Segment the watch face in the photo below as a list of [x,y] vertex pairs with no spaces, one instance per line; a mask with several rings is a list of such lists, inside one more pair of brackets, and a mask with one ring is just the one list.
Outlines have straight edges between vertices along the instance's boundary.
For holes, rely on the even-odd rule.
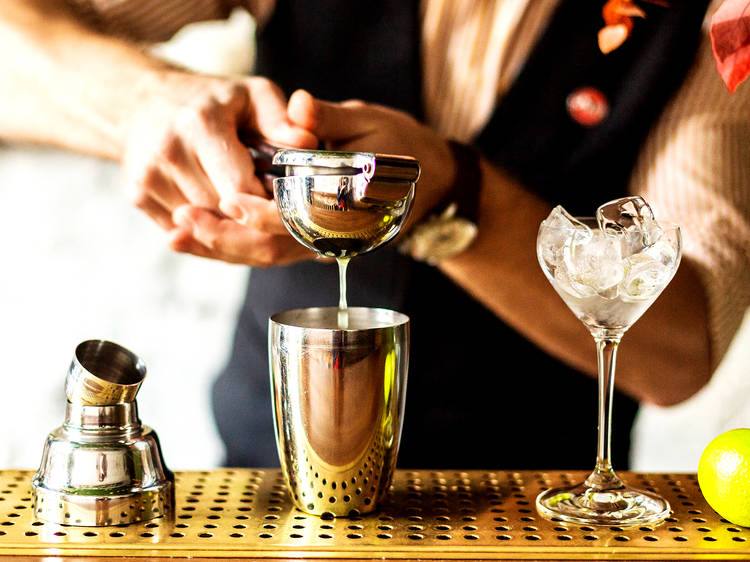
[[416,259],[430,263],[435,263],[455,256],[467,249],[477,236],[478,230],[474,223],[461,217],[452,217],[450,218],[441,218],[422,224],[415,228],[408,242],[407,252]]

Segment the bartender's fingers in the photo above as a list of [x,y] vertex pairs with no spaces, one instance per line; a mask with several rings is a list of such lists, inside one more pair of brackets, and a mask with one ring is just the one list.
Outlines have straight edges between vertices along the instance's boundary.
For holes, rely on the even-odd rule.
[[323,140],[331,140],[335,141],[346,140],[368,135],[374,132],[379,122],[375,110],[378,106],[354,100],[337,103],[320,100],[314,97],[308,92],[304,90],[297,90],[291,95],[288,106],[288,114],[292,122],[307,129]]
[[218,195],[214,203],[218,205],[218,199],[239,191],[261,194],[264,188],[254,173],[254,164],[247,147],[240,142],[237,131],[239,127],[244,127],[249,110],[248,92],[242,88],[232,88],[221,98],[212,98],[198,111],[191,115],[191,120],[187,127],[197,160]]
[[282,146],[295,147],[305,149],[312,149],[318,147],[318,139],[309,129],[291,121],[287,111],[287,101],[286,97],[278,86],[265,78],[256,77],[249,79],[250,103],[250,124],[251,130],[256,131],[265,139]]
[[162,228],[165,230],[172,230],[175,226],[173,221],[172,214],[164,205],[149,195],[145,195],[134,201],[134,205],[142,211],[158,224]]
[[312,258],[313,254],[308,250],[292,239],[287,237],[273,237],[269,243],[279,248],[275,252],[278,257],[271,261],[257,257],[257,253],[253,251],[253,245],[249,243],[238,244],[233,241],[231,251],[224,251],[224,246],[218,247],[211,247],[207,246],[192,236],[190,232],[180,229],[174,231],[170,245],[173,250],[215,260],[219,260],[228,263],[240,264],[263,268],[273,266],[290,264]]
[[222,200],[220,210],[229,217],[234,219],[241,224],[269,234],[287,234],[288,232],[282,221],[275,201],[243,193],[236,193]]
[[134,206],[142,210],[163,228],[168,230],[174,228],[172,217],[172,211],[178,207],[187,203],[187,199],[170,178],[157,167],[148,167],[140,177],[131,183],[132,188],[130,198]]
[[180,139],[175,139],[164,153],[166,170],[190,203],[208,208],[214,208],[218,206],[219,196],[212,180],[199,160],[199,154],[186,147]]
[[303,148],[315,148],[318,143],[317,138],[310,132],[291,123],[287,115],[287,101],[282,91],[266,78],[247,78],[243,83],[210,100],[195,114],[196,120],[191,125],[196,134],[192,136],[197,158],[219,195],[220,199],[224,199],[236,193],[250,193],[265,196],[265,189],[261,181],[255,174],[255,165],[248,149],[239,139],[238,131],[249,131],[272,143]]
[[179,227],[179,232],[174,234],[171,241],[171,247],[176,250],[232,263],[240,263],[256,267],[267,267],[287,264],[313,257],[312,253],[294,240],[290,235],[277,235],[259,231],[239,224],[232,220],[222,218],[209,211],[198,207],[184,206],[175,211],[173,220]]
[[170,213],[179,206],[189,203],[182,191],[176,186],[174,182],[164,176],[157,186],[152,184],[152,189],[148,192],[149,196],[156,200],[159,203]]

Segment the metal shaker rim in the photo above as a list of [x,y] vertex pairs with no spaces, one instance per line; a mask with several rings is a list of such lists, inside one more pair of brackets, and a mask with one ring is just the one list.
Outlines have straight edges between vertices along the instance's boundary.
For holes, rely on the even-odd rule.
[[272,165],[287,167],[287,175],[294,175],[294,168],[299,167],[305,169],[309,168],[318,169],[321,175],[325,174],[327,170],[334,175],[351,175],[362,173],[370,177],[375,168],[376,155],[373,153],[319,150],[299,149],[280,149],[273,155]]
[[66,398],[72,403],[100,406],[127,403],[133,401],[146,375],[146,365],[136,354],[114,342],[103,340],[87,340],[77,346],[65,382]]
[[293,309],[276,313],[270,316],[270,322],[273,323],[311,331],[320,330],[329,331],[354,331],[359,332],[399,326],[410,323],[409,317],[403,313],[383,308],[357,307],[349,307],[347,311],[349,316],[349,328],[338,328],[339,307],[318,307],[316,308],[307,308]]
[[417,160],[411,156],[395,155],[366,152],[355,152],[322,150],[290,149],[279,149],[273,156],[272,162],[273,166],[285,166],[287,175],[353,175],[362,174],[369,181],[395,181],[413,183],[417,181],[420,175],[420,166]]

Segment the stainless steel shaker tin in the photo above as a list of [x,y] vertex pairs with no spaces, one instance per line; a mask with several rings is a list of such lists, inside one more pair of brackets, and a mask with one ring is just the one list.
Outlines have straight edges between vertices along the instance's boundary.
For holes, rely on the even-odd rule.
[[318,515],[344,516],[372,512],[389,487],[395,468],[403,419],[408,365],[409,335],[409,318],[403,314],[385,309],[349,308],[349,329],[337,329],[338,308],[311,308],[284,312],[271,316],[269,323],[269,350],[276,435],[282,468],[294,502],[301,510]]
[[146,373],[146,366],[135,354],[120,346],[104,340],[87,340],[77,345],[66,379],[65,386],[66,396],[69,402],[93,405],[105,405],[130,402],[134,400]]
[[142,425],[138,416],[135,395],[146,373],[145,366],[135,354],[114,343],[101,340],[91,340],[78,345],[66,379],[67,406],[63,425],[50,433],[46,440],[39,469],[32,479],[33,507],[35,516],[40,519],[66,525],[91,526],[119,525],[148,520],[172,513],[174,506],[174,477],[164,463],[158,438],[152,429]]

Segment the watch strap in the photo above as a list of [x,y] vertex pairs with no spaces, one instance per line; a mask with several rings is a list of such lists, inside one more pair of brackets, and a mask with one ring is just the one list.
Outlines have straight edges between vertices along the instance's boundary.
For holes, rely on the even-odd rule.
[[479,221],[479,198],[482,178],[479,153],[474,147],[451,139],[448,144],[455,162],[455,176],[446,198],[441,206],[440,212],[454,202],[456,206],[455,215],[467,219],[475,224]]

